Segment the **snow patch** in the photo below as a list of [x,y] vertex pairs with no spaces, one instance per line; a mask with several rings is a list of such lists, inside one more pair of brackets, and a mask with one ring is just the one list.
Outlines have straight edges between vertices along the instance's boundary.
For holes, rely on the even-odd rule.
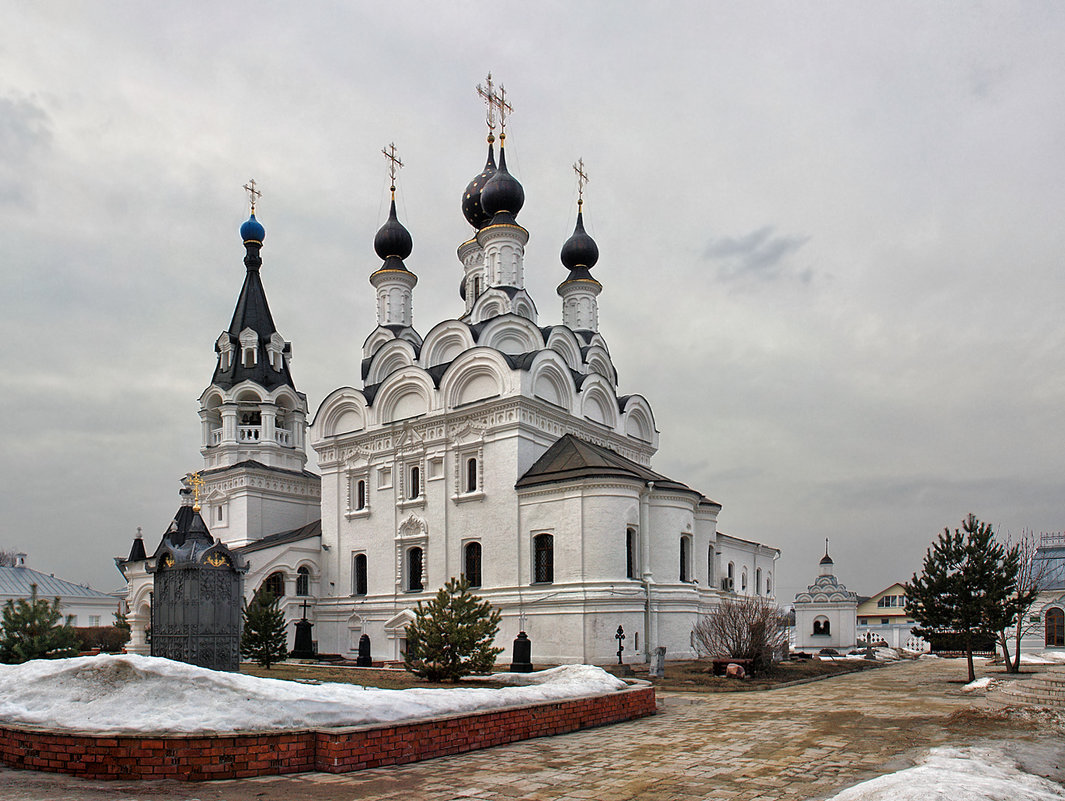
[[100,656],[55,660],[37,660],[18,665],[0,665],[0,721],[77,731],[166,733],[173,732],[245,731],[357,725],[423,718],[614,692],[628,685],[597,667],[582,665],[568,666],[527,674],[499,674],[492,678],[517,686],[481,688],[383,690],[347,684],[325,683],[315,685],[214,671],[156,657],[131,655]]
[[1022,652],[1020,659],[1021,663],[1030,664],[1065,664],[1065,651],[1053,650],[1046,650],[1029,653]]
[[858,784],[835,795],[827,801],[1057,801],[1065,798],[1065,792],[1060,785],[1022,770],[1012,758],[997,750],[985,748],[959,748],[942,747],[932,749],[919,765]]
[[971,682],[965,685],[961,688],[961,692],[972,692],[978,690],[988,689],[995,683],[992,677],[982,677]]

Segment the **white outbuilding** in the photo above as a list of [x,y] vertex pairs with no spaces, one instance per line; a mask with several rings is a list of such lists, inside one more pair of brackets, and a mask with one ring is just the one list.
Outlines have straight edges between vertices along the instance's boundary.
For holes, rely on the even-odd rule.
[[796,595],[794,604],[795,614],[795,647],[800,650],[817,652],[826,647],[844,653],[856,646],[856,627],[858,595],[839,583],[834,574],[834,563],[829,554],[826,539],[826,551],[819,564],[819,574],[814,583]]

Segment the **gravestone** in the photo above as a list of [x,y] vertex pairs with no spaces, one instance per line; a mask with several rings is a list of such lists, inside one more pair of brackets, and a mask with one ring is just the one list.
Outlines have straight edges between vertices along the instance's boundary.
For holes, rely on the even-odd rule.
[[664,667],[666,650],[666,646],[659,646],[653,650],[649,672],[650,677],[664,678]]
[[307,600],[303,601],[303,615],[301,620],[295,623],[295,636],[294,647],[290,654],[291,658],[302,659],[311,659],[315,656],[311,630],[313,626],[306,617],[307,605]]
[[154,565],[148,568],[153,575],[153,601],[151,609],[151,655],[167,658],[215,670],[237,671],[239,667],[239,650],[243,575],[248,568],[223,543],[214,541],[199,513],[198,506],[182,506],[154,555]]
[[362,634],[359,641],[358,655],[356,663],[357,667],[372,667],[371,644],[370,637],[366,634]]

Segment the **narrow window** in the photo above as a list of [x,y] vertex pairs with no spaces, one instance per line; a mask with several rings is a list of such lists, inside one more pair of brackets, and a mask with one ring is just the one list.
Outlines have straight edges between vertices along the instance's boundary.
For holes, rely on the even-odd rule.
[[308,568],[304,566],[299,568],[297,572],[296,591],[296,596],[306,596],[310,595],[310,572]]
[[466,492],[474,492],[477,490],[478,472],[477,458],[469,458],[466,463]]
[[361,553],[355,555],[354,559],[353,580],[353,594],[359,596],[365,596],[367,593],[367,558],[366,554]]
[[243,356],[243,365],[246,369],[254,366],[256,361],[256,352],[254,348],[246,348],[242,350]]
[[748,581],[747,572],[745,568],[741,575],[741,590],[745,592],[747,589]]
[[636,531],[632,528],[628,528],[626,532],[626,576],[630,579],[637,579],[637,557],[636,552],[637,540]]
[[1065,646],[1065,611],[1056,607],[1048,608],[1045,614],[1045,645],[1053,647]]
[[681,582],[690,582],[689,557],[690,542],[688,537],[682,536],[680,542],[680,565],[679,576]]
[[770,575],[767,575],[766,580],[766,594],[771,596],[772,592],[772,580]]
[[481,292],[481,279],[479,276],[475,276],[473,284],[473,295],[475,299]]
[[356,510],[362,510],[366,508],[366,484],[365,480],[359,480],[356,485]]
[[759,567],[756,571],[756,580],[755,591],[757,595],[762,595],[762,572]]
[[275,598],[282,598],[285,594],[285,582],[283,573],[279,571],[270,574],[260,588],[270,593]]
[[553,536],[549,534],[539,534],[534,539],[534,583],[548,583],[553,582]]
[[472,587],[480,587],[482,583],[481,574],[481,565],[482,551],[480,543],[476,542],[470,542],[465,546],[464,561],[464,573],[465,577]]
[[408,591],[414,592],[423,590],[422,573],[423,552],[421,548],[415,547],[410,549],[407,554],[407,560],[408,576],[407,587]]
[[223,509],[220,505],[217,508],[217,519],[220,523],[223,519]]
[[420,495],[420,469],[417,465],[410,468],[410,485],[408,493],[408,497],[411,499],[417,499]]

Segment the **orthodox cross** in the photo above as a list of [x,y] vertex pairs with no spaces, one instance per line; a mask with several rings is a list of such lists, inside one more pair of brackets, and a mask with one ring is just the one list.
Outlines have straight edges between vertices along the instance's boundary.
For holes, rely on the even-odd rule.
[[490,130],[490,136],[493,141],[496,115],[497,111],[500,119],[501,137],[505,128],[507,114],[512,113],[513,107],[505,101],[505,87],[500,85],[498,94],[492,81],[491,72],[486,78],[486,86],[478,84],[476,88],[478,94],[485,102],[487,106],[487,123]]
[[256,189],[256,182],[254,179],[250,179],[248,183],[242,187],[248,192],[251,206],[251,212],[254,216],[257,199],[262,196],[262,192]]
[[194,503],[193,507],[194,511],[199,512],[201,508],[200,503],[200,493],[205,484],[199,472],[193,472],[186,475],[187,482],[191,485],[194,493]]
[[589,182],[589,178],[584,169],[583,158],[580,158],[577,163],[573,163],[573,169],[577,175],[579,195],[578,204],[579,208],[583,203],[583,187]]
[[303,606],[302,615],[302,620],[305,621],[307,620],[306,614],[308,602],[305,598],[302,605]]
[[500,126],[501,132],[500,136],[501,140],[505,139],[505,132],[506,118],[508,114],[513,113],[513,108],[506,100],[506,93],[505,88],[501,83],[499,93],[496,105],[500,116]]
[[624,647],[623,642],[626,637],[622,626],[620,624],[614,637],[618,640],[618,649],[617,653],[619,666],[623,664],[622,655]]
[[393,196],[396,188],[395,184],[395,180],[398,173],[398,169],[403,167],[404,165],[400,158],[396,154],[396,148],[394,142],[389,144],[386,148],[382,148],[382,153],[389,163],[389,171],[391,182],[391,189]]

